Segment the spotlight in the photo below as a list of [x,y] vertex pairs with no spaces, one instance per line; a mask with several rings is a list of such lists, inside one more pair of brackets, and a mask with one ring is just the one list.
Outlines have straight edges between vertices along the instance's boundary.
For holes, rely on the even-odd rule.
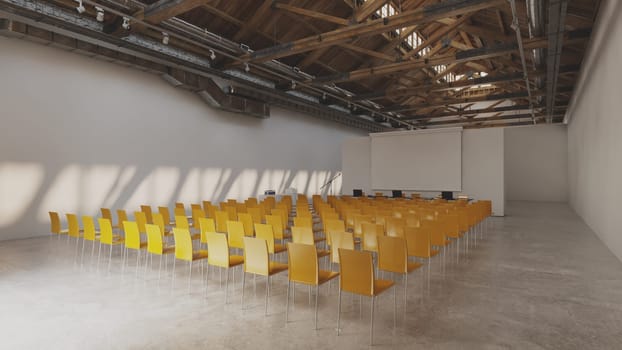
[[169,41],[169,37],[168,33],[164,32],[162,32],[162,42],[164,45],[168,45]]
[[77,12],[80,14],[84,13],[86,10],[84,6],[82,0],[75,0],[78,4],[78,6],[76,8]]
[[123,21],[122,26],[125,30],[129,30],[130,28],[130,19],[127,17],[123,17]]
[[296,83],[293,79],[291,82],[291,88],[293,91],[296,87]]
[[513,21],[510,26],[512,30],[513,29],[515,31],[517,31],[519,27],[519,26],[517,21]]
[[215,60],[216,58],[215,52],[213,50],[209,50],[210,54],[209,56],[211,60]]
[[99,7],[95,7],[96,13],[96,20],[99,22],[103,22],[104,20],[104,11],[103,9]]
[[249,73],[248,72],[250,71],[250,67],[247,62],[246,64],[245,62],[245,69],[244,67],[245,72]]

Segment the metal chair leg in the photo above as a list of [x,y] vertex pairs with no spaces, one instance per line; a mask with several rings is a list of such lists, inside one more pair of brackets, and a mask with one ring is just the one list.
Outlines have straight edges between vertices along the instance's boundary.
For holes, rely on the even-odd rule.
[[319,329],[317,327],[318,309],[318,302],[319,290],[319,286],[320,285],[316,286],[315,307],[315,317],[314,315],[315,330]]
[[374,320],[374,314],[375,302],[375,298],[376,297],[372,296],[371,311],[371,316],[370,335],[370,345],[373,345],[373,338]]
[[338,309],[337,326],[337,334],[339,337],[340,333],[340,315],[341,305],[341,301],[342,293],[340,288],[338,298]]
[[288,280],[288,283],[286,297],[286,310],[285,314],[286,318],[286,324],[288,321],[288,315],[289,303],[289,299],[290,291],[291,281]]

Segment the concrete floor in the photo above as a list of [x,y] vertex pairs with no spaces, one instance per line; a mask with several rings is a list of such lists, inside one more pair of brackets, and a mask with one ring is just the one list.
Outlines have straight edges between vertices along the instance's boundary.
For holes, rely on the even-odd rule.
[[[323,349],[327,348],[356,349],[369,347],[369,300],[349,296],[343,299],[342,335],[336,336],[337,285],[323,287],[320,293],[319,330],[313,330],[313,315],[306,288],[298,286],[295,308],[290,310],[290,323],[284,323],[286,274],[273,278],[269,317],[264,315],[264,279],[258,279],[255,293],[251,277],[246,279],[247,309],[240,307],[241,288],[240,273],[229,293],[229,304],[224,305],[224,283],[219,287],[219,273],[212,270],[206,298],[200,277],[200,269],[195,269],[191,294],[187,294],[187,267],[179,263],[175,289],[171,291],[170,269],[158,284],[156,270],[135,278],[134,262],[122,273],[120,255],[115,252],[110,273],[106,271],[107,256],[103,259],[98,273],[87,249],[84,265],[74,259],[74,244],[47,238],[0,242],[0,328],[2,349],[122,349],[155,348],[263,349],[272,348]],[[448,254],[445,270],[440,268],[440,259],[432,260],[429,289],[426,285],[427,267],[409,278],[407,307],[404,307],[404,289],[400,279],[397,290],[397,328],[393,328],[393,291],[379,297],[375,317],[374,348],[481,349],[622,349],[622,265],[575,214],[566,205],[519,202],[508,203],[506,218],[493,218],[487,235],[456,265],[452,254]]]

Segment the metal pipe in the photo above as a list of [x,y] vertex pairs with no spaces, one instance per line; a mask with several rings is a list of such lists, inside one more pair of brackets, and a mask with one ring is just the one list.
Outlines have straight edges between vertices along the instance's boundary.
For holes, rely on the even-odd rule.
[[536,121],[534,108],[528,74],[527,66],[524,53],[522,38],[516,8],[515,0],[509,0],[511,7],[513,19],[512,22],[512,26],[515,31],[523,70],[524,79],[526,86],[533,124],[536,124]]

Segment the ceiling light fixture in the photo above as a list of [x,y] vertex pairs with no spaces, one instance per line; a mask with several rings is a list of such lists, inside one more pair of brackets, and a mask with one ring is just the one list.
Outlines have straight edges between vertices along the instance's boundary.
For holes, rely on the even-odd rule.
[[122,26],[125,30],[129,30],[130,28],[130,19],[127,17],[123,17],[123,21]]
[[249,73],[248,72],[250,71],[250,67],[247,62],[246,64],[245,62],[245,69],[244,67],[245,72]]
[[96,20],[99,22],[103,22],[104,20],[104,10],[100,7],[95,7],[96,12],[97,12],[96,16]]
[[78,6],[76,8],[77,12],[80,14],[84,13],[86,10],[84,6],[82,0],[75,0],[78,4]]
[[209,50],[210,54],[209,56],[211,60],[215,60],[216,58],[215,52],[213,50]]
[[169,34],[165,32],[162,32],[162,42],[164,45],[168,45],[169,41]]
[[296,88],[296,83],[293,79],[291,82],[291,88],[292,90]]

